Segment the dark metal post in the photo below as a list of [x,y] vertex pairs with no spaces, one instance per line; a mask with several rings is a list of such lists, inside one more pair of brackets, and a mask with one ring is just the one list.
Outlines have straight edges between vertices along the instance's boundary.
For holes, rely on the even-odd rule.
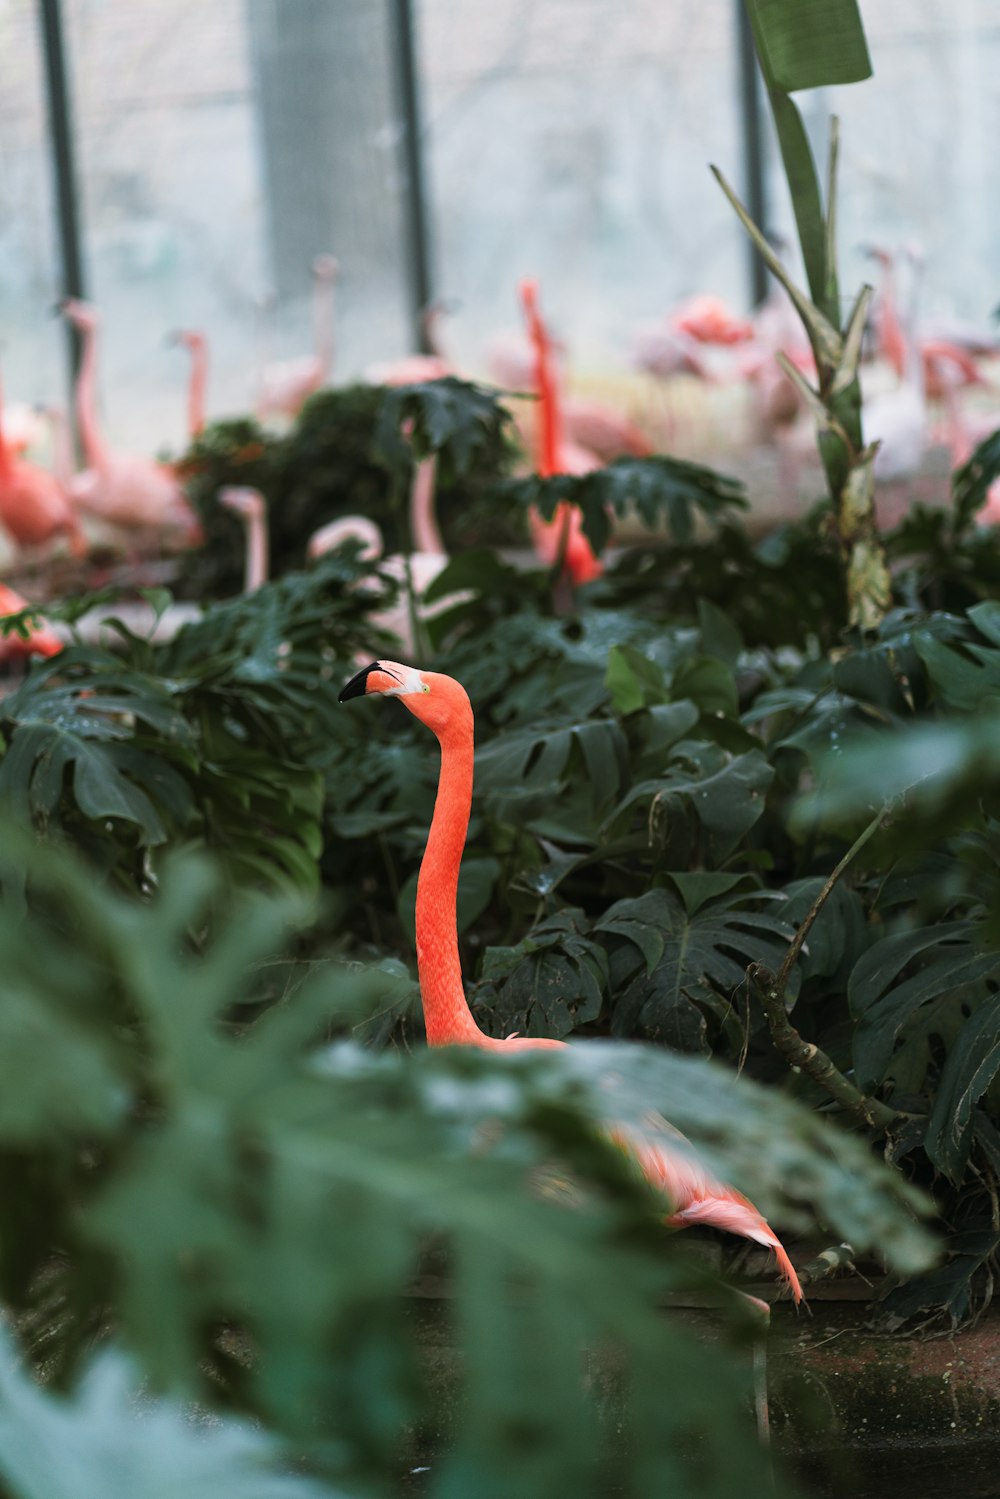
[[[751,26],[744,0],[735,0],[737,15],[741,114],[743,139],[746,203],[751,216],[766,235],[769,231],[764,166],[758,79],[758,68]],[[753,305],[758,305],[764,300],[768,288],[766,267],[752,244],[748,242],[750,285]]]
[[[40,0],[39,8],[44,50],[48,113],[60,246],[62,296],[81,298],[84,294],[71,119],[60,8],[60,0]],[[79,365],[80,345],[76,331],[67,323],[71,386]]]
[[394,0],[394,45],[401,130],[400,150],[404,201],[403,206],[410,302],[416,346],[421,353],[432,353],[424,316],[432,297],[426,197],[423,167],[412,0]]

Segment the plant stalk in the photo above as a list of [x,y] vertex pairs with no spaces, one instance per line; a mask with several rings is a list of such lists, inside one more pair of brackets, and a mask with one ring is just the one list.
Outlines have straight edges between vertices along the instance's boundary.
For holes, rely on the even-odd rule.
[[883,808],[861,833],[827,879],[797,930],[776,976],[762,964],[751,964],[747,971],[748,982],[760,1000],[775,1048],[785,1059],[790,1067],[802,1071],[823,1088],[848,1112],[868,1126],[884,1132],[902,1116],[897,1110],[863,1093],[836,1066],[830,1057],[813,1043],[805,1040],[789,1019],[784,998],[789,978],[811,928],[844,871],[884,823],[885,813]]

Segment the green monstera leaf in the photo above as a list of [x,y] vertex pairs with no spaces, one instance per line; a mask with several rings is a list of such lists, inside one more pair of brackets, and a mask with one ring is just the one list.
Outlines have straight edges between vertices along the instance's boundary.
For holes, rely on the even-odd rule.
[[747,508],[742,482],[698,465],[662,455],[648,458],[621,458],[584,476],[560,475],[545,478],[535,475],[505,485],[505,493],[522,505],[536,507],[545,519],[553,519],[557,505],[565,501],[580,507],[583,529],[595,551],[601,552],[611,535],[610,512],[621,517],[633,511],[651,529],[665,520],[671,538],[685,544],[693,538],[697,520],[717,523],[732,512]]

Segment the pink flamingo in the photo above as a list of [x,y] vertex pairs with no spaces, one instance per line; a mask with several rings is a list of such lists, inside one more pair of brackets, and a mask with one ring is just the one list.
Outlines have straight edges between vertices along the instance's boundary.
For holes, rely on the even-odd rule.
[[[356,674],[340,692],[339,701],[372,694],[395,697],[438,738],[441,754],[438,789],[428,838],[419,873],[416,897],[416,943],[418,974],[428,1045],[462,1044],[504,1053],[562,1047],[565,1043],[554,1039],[511,1037],[501,1040],[486,1036],[477,1025],[465,997],[457,935],[456,904],[459,870],[470,817],[473,784],[474,728],[472,708],[463,686],[450,677],[389,661],[376,661]],[[640,1136],[634,1130],[611,1124],[608,1132],[638,1163],[647,1177],[671,1202],[667,1223],[680,1228],[695,1223],[708,1224],[744,1236],[771,1249],[796,1302],[803,1297],[798,1277],[780,1240],[753,1204],[735,1189],[718,1181],[685,1150],[672,1148],[662,1136]]]
[[[64,649],[64,643],[47,625],[29,629],[27,639],[14,632],[0,638],[0,662],[6,663],[24,660],[36,654],[48,657],[54,656]],[[29,607],[28,601],[7,585],[0,583],[0,616],[6,617],[16,614]]]
[[55,475],[16,456],[8,445],[2,411],[2,392],[0,392],[0,522],[16,544],[21,548],[42,546],[65,534],[75,555],[82,555],[86,548],[75,510],[63,485]]
[[324,253],[314,259],[311,269],[313,280],[313,316],[315,347],[314,354],[266,365],[261,374],[261,390],[257,405],[257,415],[262,419],[270,416],[295,417],[308,397],[323,387],[328,381],[333,368],[334,346],[334,285],[339,269],[337,258]]
[[[550,477],[559,473],[585,474],[601,467],[600,459],[575,447],[568,447],[563,434],[558,388],[553,365],[551,342],[538,308],[537,283],[528,280],[521,283],[520,294],[535,354],[535,385],[539,393],[538,456],[537,471],[541,477]],[[554,566],[562,551],[564,571],[573,583],[579,585],[598,577],[604,569],[583,532],[579,508],[560,501],[551,522],[546,522],[533,510],[531,514],[531,529],[537,555],[545,565]]]
[[[957,340],[937,336],[917,338],[917,344],[923,367],[923,386],[926,397],[931,400],[945,400],[949,389],[959,386],[986,385],[973,350]],[[873,318],[878,351],[903,379],[909,338],[899,313],[895,285],[895,255],[881,247],[871,247],[869,252],[882,269]],[[922,263],[922,254],[912,246],[905,253],[918,268]],[[916,337],[915,330],[909,337]]]
[[666,320],[642,327],[635,335],[631,360],[633,367],[664,381],[681,374],[690,375],[707,383],[714,383],[715,377],[706,361],[698,342],[689,335],[671,327]]
[[251,593],[267,582],[269,574],[269,545],[265,500],[259,490],[249,487],[231,486],[220,489],[218,496],[218,503],[237,516],[244,525],[246,540],[245,567],[243,593]]
[[41,439],[42,427],[37,409],[22,403],[13,403],[6,406],[3,413],[4,437],[7,448],[14,456],[19,457]]
[[[563,391],[560,403],[563,429],[568,443],[606,463],[622,456],[647,456],[654,450],[645,433],[626,415],[605,402],[588,396],[577,396]],[[493,340],[487,355],[491,376],[510,392],[537,392],[537,354],[531,336],[511,331],[500,335]],[[550,358],[558,364],[565,353],[565,346],[548,331]]]
[[[383,558],[384,542],[380,527],[369,518],[359,515],[348,515],[327,523],[311,536],[306,550],[310,562],[353,539],[361,543],[361,559],[369,561],[381,561],[381,566],[401,587],[405,586],[407,559],[414,596],[419,600],[448,564],[449,558],[443,552],[413,551],[406,560],[400,553]],[[372,617],[374,624],[395,634],[409,650],[413,645],[413,625],[407,600],[401,596],[393,607],[379,609]],[[427,619],[470,597],[469,593],[461,592],[419,608],[419,619]]]
[[709,294],[698,294],[685,300],[668,315],[668,323],[675,332],[686,335],[703,344],[728,345],[749,341],[754,335],[754,327],[750,321],[737,317],[720,297]]
[[202,540],[201,528],[173,468],[146,457],[115,451],[107,444],[100,429],[96,409],[96,344],[99,316],[93,305],[70,299],[62,304],[62,311],[83,337],[83,352],[76,387],[76,411],[87,467],[72,480],[71,494],[79,508],[101,520],[132,534],[176,532],[187,546]]
[[[392,387],[431,382],[454,374],[454,368],[440,350],[436,328],[445,308],[436,302],[424,312],[423,319],[427,337],[433,351],[428,354],[412,354],[371,366],[366,372],[366,377],[371,383]],[[434,454],[416,462],[410,498],[411,541],[415,552],[446,559],[445,547],[436,519],[434,502],[436,486],[437,460]],[[413,424],[407,421],[403,430],[409,437]]]
[[188,435],[191,443],[200,436],[206,424],[206,399],[208,368],[208,349],[206,335],[201,331],[181,329],[171,335],[171,342],[181,345],[187,349],[191,357],[188,391]]

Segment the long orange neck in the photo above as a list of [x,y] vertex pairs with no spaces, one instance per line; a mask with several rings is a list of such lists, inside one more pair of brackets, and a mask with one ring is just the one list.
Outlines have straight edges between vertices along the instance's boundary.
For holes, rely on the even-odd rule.
[[441,748],[441,767],[437,794],[428,840],[419,873],[416,900],[416,938],[418,971],[428,1044],[433,1046],[453,1043],[483,1045],[487,1040],[473,1019],[464,993],[457,935],[457,893],[459,870],[470,817],[473,780],[474,740],[472,709],[466,704],[437,734]]
[[538,473],[543,477],[549,477],[561,471],[562,434],[558,392],[550,339],[538,309],[535,283],[527,282],[522,285],[522,297],[535,358],[535,379],[539,397]]

